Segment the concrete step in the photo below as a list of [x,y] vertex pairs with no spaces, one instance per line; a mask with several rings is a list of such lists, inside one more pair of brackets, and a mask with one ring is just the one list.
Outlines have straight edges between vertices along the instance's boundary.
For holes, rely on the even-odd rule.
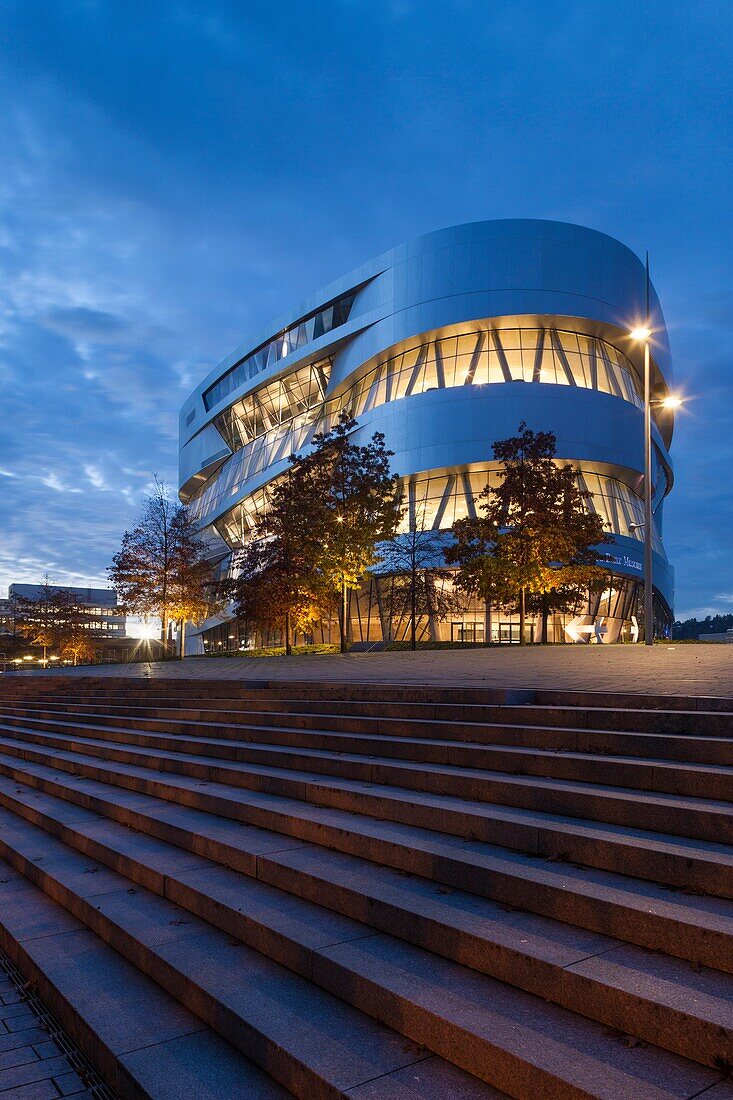
[[[45,1001],[80,1048],[121,1097],[178,1100],[184,1095],[209,1100],[241,1097],[244,1093],[253,1100],[283,1100],[291,1094],[255,1065],[81,923],[62,906],[6,863],[0,860],[0,945]],[[48,1037],[41,1031],[40,1040]]]
[[[416,799],[406,796],[411,791],[421,798],[421,814],[425,814],[431,795],[439,799],[440,811],[465,816],[467,803],[486,802],[596,820],[627,827],[636,827],[713,842],[733,843],[733,802],[718,799],[645,791],[643,799],[630,787],[459,768],[382,760],[352,759],[346,754],[311,760],[311,770],[220,760],[205,755],[138,748],[84,736],[84,729],[75,734],[53,733],[0,723],[0,740],[9,746],[13,739],[26,744],[78,751],[122,763],[138,763],[158,770],[227,783],[341,807],[410,822],[415,816]],[[455,831],[467,831],[463,819]]]
[[[187,690],[173,696],[160,693],[157,684],[142,688],[134,681],[127,692],[117,687],[117,695],[68,693],[61,695],[40,697],[37,701],[50,703],[67,701],[83,704],[101,704],[104,710],[109,706],[155,706],[174,710],[183,707],[200,711],[227,710],[234,715],[253,710],[337,718],[378,721],[388,719],[417,723],[437,721],[568,728],[729,737],[733,736],[733,706],[729,699],[709,700],[710,709],[656,709],[646,706],[599,706],[592,703],[575,705],[497,702],[488,703],[466,701],[472,693],[462,690],[452,692],[453,698],[442,701],[429,688],[423,693],[430,697],[424,701],[401,701],[386,687],[386,698],[376,700],[354,696],[342,691],[336,695],[320,692],[313,698],[290,689],[286,694],[251,691],[239,697],[217,697],[215,685],[198,696]],[[9,695],[3,691],[2,698],[7,701],[32,700],[33,696]],[[671,700],[679,705],[683,700]]]
[[[306,977],[313,973],[313,945],[335,943],[340,935],[357,939],[367,925],[569,1008],[581,1006],[583,1014],[613,1027],[630,1030],[640,1038],[712,1066],[733,1058],[733,976],[711,971],[703,972],[674,958],[657,955],[563,923],[513,911],[473,895],[447,890],[421,878],[406,877],[378,865],[311,845],[265,854],[260,843],[251,854],[250,871],[259,881],[242,881],[244,877],[209,860],[182,856],[180,848],[150,837],[155,828],[155,806],[148,808],[146,833],[142,835],[12,780],[0,779],[0,806],[62,838],[68,844],[229,932]],[[191,811],[188,827],[210,829],[206,821]],[[329,909],[360,923],[351,927],[331,917]],[[216,831],[208,836],[210,856],[216,845]],[[299,909],[290,895],[304,900]]]
[[[421,949],[324,911],[293,898],[285,911],[278,904],[284,893],[220,868],[186,867],[181,851],[147,841],[145,862],[171,900],[164,899],[131,878],[90,863],[89,856],[12,814],[0,809],[0,853],[93,930],[207,1018],[299,1096],[333,1096],[354,1086],[365,1071],[387,1073],[427,1057],[425,1046],[486,1082],[519,1096],[652,1097],[694,1095],[722,1080],[722,1074],[650,1045],[622,1045],[607,1028]],[[249,946],[251,939],[272,954],[283,953],[283,939],[289,940],[291,966],[309,970],[310,983]],[[127,844],[129,862],[141,855],[140,837],[111,836],[108,822],[103,847]],[[209,917],[215,913],[226,934],[193,914],[194,896]],[[95,831],[88,821],[73,827],[67,822],[66,833],[87,836]],[[187,918],[175,903],[175,894],[185,893]],[[382,1023],[368,1022],[364,1012]]]
[[380,721],[380,733],[372,730],[348,732],[341,729],[342,721],[334,720],[334,729],[318,729],[315,722],[300,726],[288,724],[290,717],[274,711],[248,712],[233,723],[231,711],[204,720],[145,707],[146,714],[126,715],[121,707],[113,713],[99,713],[70,705],[48,708],[41,705],[0,704],[0,718],[7,724],[40,723],[43,719],[57,723],[59,728],[87,726],[213,739],[217,741],[252,741],[317,748],[332,748],[337,751],[383,755],[468,766],[489,767],[493,758],[515,767],[514,751],[521,765],[533,749],[547,752],[566,752],[615,758],[651,760],[733,766],[733,738],[717,738],[595,730],[451,723],[424,723],[405,733],[403,721]]
[[[0,713],[1,725],[55,731],[148,748],[197,754],[235,761],[271,764],[371,780],[379,764],[397,760],[407,760],[407,766],[437,765],[597,783],[731,801],[733,797],[733,766],[664,759],[666,736],[656,739],[660,757],[610,756],[604,752],[583,752],[490,744],[459,743],[431,739],[317,732],[309,733],[281,727],[253,727],[166,723],[144,720],[106,719],[101,714],[80,719],[73,715],[8,714]],[[723,748],[733,750],[733,742],[723,741]]]
[[[512,906],[718,969],[733,968],[733,906],[725,899],[692,896],[624,875],[577,867],[558,859],[544,859],[413,825],[405,825],[268,794],[180,776],[167,776],[146,768],[106,762],[77,753],[19,748],[20,756],[0,756],[0,772],[110,816],[136,829],[150,828],[148,816],[136,813],[138,795],[151,796],[176,805],[155,812],[161,828],[156,834],[184,847],[199,843],[202,854],[209,855],[211,839],[203,832],[192,842],[190,829],[179,824],[182,807],[188,807],[365,858]],[[245,871],[251,855],[232,842],[231,828],[222,840],[216,858]],[[112,800],[107,783],[130,792],[120,806],[121,791]],[[648,839],[637,837],[639,848],[648,848]],[[676,855],[684,859],[685,845],[681,841]],[[72,785],[63,776],[77,776]]]
[[304,1098],[330,1098],[348,1094],[348,1090],[429,1058],[428,1051],[246,945],[123,875],[105,868],[41,829],[0,810],[0,850],[8,862],[108,944],[185,1005],[294,1094]]
[[305,700],[318,704],[327,699],[350,705],[377,703],[440,706],[531,706],[553,709],[562,708],[587,710],[676,712],[733,715],[733,702],[730,698],[715,696],[673,695],[523,688],[508,689],[466,685],[457,687],[340,681],[251,678],[244,680],[191,679],[183,677],[104,677],[88,675],[74,677],[46,675],[42,677],[3,677],[2,694],[28,697],[59,698],[80,695],[111,700],[126,695],[145,698],[156,697],[172,703],[182,700],[231,700],[236,704],[259,697]]

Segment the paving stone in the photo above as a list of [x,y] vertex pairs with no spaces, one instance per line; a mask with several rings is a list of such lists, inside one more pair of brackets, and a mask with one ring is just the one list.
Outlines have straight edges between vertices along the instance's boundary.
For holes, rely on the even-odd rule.
[[[27,1030],[19,1033],[0,1032],[0,1053],[15,1050],[23,1046],[32,1045],[37,1051],[39,1043],[44,1043],[48,1038],[46,1031],[39,1028],[32,1030]],[[59,1053],[56,1049],[53,1054]]]
[[22,1034],[29,1029],[34,1028],[37,1024],[37,1018],[33,1013],[26,1011],[24,1014],[5,1020],[4,1024],[9,1032]]
[[36,1060],[7,1069],[0,1069],[0,1092],[38,1081],[45,1081],[68,1071],[68,1063],[64,1057],[60,1057],[43,1061]]
[[[629,685],[633,685],[634,693],[665,696],[733,696],[730,674],[730,655],[722,645],[671,646],[557,646],[517,649],[510,647],[456,651],[435,651],[256,658],[194,658],[178,661],[94,668],[95,683],[113,683],[121,678],[165,684],[181,679],[189,687],[198,680],[234,683],[273,681],[325,683],[402,685],[510,689],[537,689],[582,693],[620,692],[630,696]],[[44,673],[8,675],[7,680],[42,682],[50,686],[89,679],[88,668],[66,669],[63,675]]]
[[0,1093],[5,1100],[58,1100],[59,1093],[56,1087],[50,1079],[40,1081],[15,1087],[11,1087],[7,1092]]
[[43,1059],[46,1058],[53,1057],[62,1053],[62,1052],[57,1043],[52,1040],[49,1040],[44,1042],[35,1043],[33,1048],[39,1058]]
[[54,1077],[53,1081],[59,1091],[61,1096],[68,1096],[75,1095],[84,1090],[84,1083],[76,1072],[73,1071]]
[[0,1006],[0,1020],[6,1021],[11,1019],[20,1017],[28,1014],[29,1010],[24,1000],[19,997],[16,1002],[7,1006]]
[[31,1062],[38,1061],[38,1057],[33,1047],[29,1045],[25,1045],[5,1052],[0,1054],[0,1070],[7,1069],[26,1064]]

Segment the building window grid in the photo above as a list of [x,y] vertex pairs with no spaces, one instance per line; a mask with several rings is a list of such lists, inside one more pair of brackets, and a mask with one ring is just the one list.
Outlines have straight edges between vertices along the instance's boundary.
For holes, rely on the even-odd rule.
[[231,449],[237,451],[270,433],[281,434],[277,430],[323,404],[330,374],[332,362],[330,357],[298,369],[284,378],[268,384],[241,399],[214,419],[214,424]]
[[[455,521],[476,514],[476,499],[486,486],[497,488],[501,478],[500,470],[480,469],[457,474],[417,475],[403,480],[402,487],[405,509],[398,533],[405,533],[416,522],[422,530],[449,530]],[[591,494],[587,502],[589,508],[600,516],[608,533],[643,541],[643,502],[628,486],[609,476],[578,470],[576,476],[579,489]],[[232,548],[241,548],[252,538],[258,517],[267,510],[268,498],[267,488],[262,488],[240,503],[215,524],[217,531]],[[653,547],[659,554],[663,553],[659,532],[655,520],[653,535]]]
[[203,393],[203,401],[207,412],[250,378],[278,362],[288,355],[343,324],[348,320],[356,293],[352,291],[308,316],[273,338],[257,350],[249,354],[232,367],[214,384]]
[[631,364],[623,354],[602,339],[564,330],[533,328],[477,330],[417,344],[372,367],[341,395],[324,401],[332,362],[329,358],[296,370],[300,397],[292,400],[289,377],[256,391],[214,420],[221,434],[235,453],[225,469],[214,474],[190,502],[194,518],[201,519],[232,494],[249,478],[308,444],[317,432],[329,431],[345,408],[357,418],[390,401],[440,388],[520,381],[531,383],[571,385],[605,392],[643,408]]

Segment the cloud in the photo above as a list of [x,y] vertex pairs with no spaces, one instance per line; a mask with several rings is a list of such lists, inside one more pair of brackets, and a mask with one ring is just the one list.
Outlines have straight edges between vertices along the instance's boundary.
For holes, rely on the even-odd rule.
[[[571,15],[559,0],[533,5],[535,49],[531,65],[517,64],[517,43],[526,40],[527,15],[521,5],[431,5],[395,0],[339,4],[337,19],[313,19],[308,5],[285,0],[278,12],[229,0],[163,0],[147,7],[51,1],[42,6],[7,0],[14,41],[0,48],[5,97],[0,118],[0,364],[3,531],[0,581],[35,580],[52,566],[64,578],[102,577],[122,533],[133,521],[152,469],[176,485],[178,410],[187,393],[216,363],[285,308],[383,249],[442,225],[491,217],[558,217],[590,224],[652,254],[653,274],[669,321],[678,380],[692,400],[678,423],[673,450],[677,482],[665,509],[665,541],[676,570],[679,607],[708,607],[733,590],[733,500],[726,479],[733,462],[733,381],[728,356],[733,256],[720,216],[728,201],[732,149],[721,121],[730,101],[730,22],[721,21],[713,6],[668,5],[663,21],[650,9],[622,0],[598,41],[602,4],[579,5]],[[630,37],[650,43],[641,66],[627,49]]]
[[98,343],[107,343],[118,339],[125,329],[125,324],[123,320],[111,313],[83,307],[52,310],[43,321],[49,329],[78,341]]
[[44,475],[40,476],[39,480],[44,485],[57,492],[64,493],[80,493],[83,491],[78,487],[66,484],[59,476],[56,472],[52,471]]

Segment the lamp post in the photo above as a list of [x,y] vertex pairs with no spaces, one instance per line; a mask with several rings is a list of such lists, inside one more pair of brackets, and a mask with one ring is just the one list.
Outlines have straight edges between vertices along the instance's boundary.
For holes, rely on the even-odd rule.
[[651,411],[653,405],[671,410],[680,406],[681,398],[670,395],[659,401],[652,402],[651,394],[650,343],[651,338],[649,292],[650,287],[649,270],[649,260],[647,252],[645,270],[645,322],[631,331],[630,335],[632,339],[643,342],[644,348],[644,550],[644,642],[646,646],[652,646],[654,642],[653,607],[653,569],[652,546],[653,537],[652,488]]

